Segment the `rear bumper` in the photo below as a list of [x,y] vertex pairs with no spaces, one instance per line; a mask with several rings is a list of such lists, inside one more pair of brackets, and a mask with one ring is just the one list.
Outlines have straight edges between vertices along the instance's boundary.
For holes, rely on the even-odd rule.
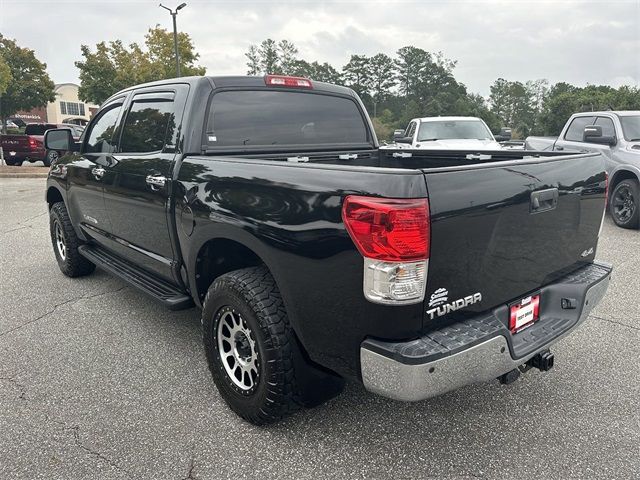
[[[418,339],[401,343],[367,339],[362,343],[360,353],[362,379],[366,390],[394,399],[405,401],[417,401],[436,396],[469,384],[492,380],[518,367],[556,341],[570,333],[586,320],[594,307],[604,297],[609,284],[612,266],[604,263],[593,263],[541,289],[541,319],[532,326],[514,335],[508,330],[505,315],[506,307],[500,307],[491,312],[443,328]],[[560,302],[564,298],[576,299],[576,309],[563,309]]]

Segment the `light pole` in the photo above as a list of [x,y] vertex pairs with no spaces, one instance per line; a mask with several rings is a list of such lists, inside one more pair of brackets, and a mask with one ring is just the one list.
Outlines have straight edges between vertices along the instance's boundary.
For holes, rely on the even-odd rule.
[[180,62],[178,47],[177,29],[176,22],[176,18],[179,10],[183,8],[188,4],[183,3],[176,7],[175,11],[174,11],[167,7],[161,4],[159,6],[169,11],[172,17],[173,21],[173,29],[174,45],[176,64],[177,77],[181,77]]

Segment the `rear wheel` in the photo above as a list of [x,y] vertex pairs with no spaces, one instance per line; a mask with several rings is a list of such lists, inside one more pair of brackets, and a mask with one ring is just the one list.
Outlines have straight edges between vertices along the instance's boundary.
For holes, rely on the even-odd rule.
[[609,204],[610,206],[610,212],[615,223],[622,228],[637,229],[640,224],[640,185],[637,179],[626,179],[617,184],[612,193]]
[[53,204],[50,210],[50,231],[52,243],[56,259],[60,269],[66,276],[73,277],[77,277],[87,275],[91,273],[95,270],[95,265],[80,254],[78,247],[83,243],[77,236],[69,218],[67,210],[64,203],[60,202]]
[[289,324],[280,294],[273,278],[265,267],[252,267],[227,273],[216,279],[209,289],[203,305],[202,320],[205,349],[211,373],[221,395],[233,411],[249,422],[260,425],[276,421],[297,409],[293,348],[294,336]]
[[202,321],[205,350],[212,375],[220,394],[233,411],[246,420],[256,425],[262,425],[275,422],[301,407],[314,407],[342,392],[344,379],[310,361],[301,347],[289,323],[282,298],[275,281],[266,267],[259,266],[233,271],[218,277],[210,287],[203,303]]

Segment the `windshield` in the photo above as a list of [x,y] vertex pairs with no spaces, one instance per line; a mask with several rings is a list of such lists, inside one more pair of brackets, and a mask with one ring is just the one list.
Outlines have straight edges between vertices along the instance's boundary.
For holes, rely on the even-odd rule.
[[640,116],[619,116],[622,127],[624,138],[628,141],[640,141]]
[[209,147],[248,147],[351,144],[363,144],[369,141],[367,127],[362,115],[355,102],[348,98],[321,94],[308,93],[258,90],[259,91],[223,91],[214,95],[209,115],[206,139]]
[[468,139],[489,140],[493,139],[491,133],[482,121],[476,120],[458,120],[454,121],[436,121],[422,122],[419,129],[418,136],[418,141],[442,140],[449,139]]

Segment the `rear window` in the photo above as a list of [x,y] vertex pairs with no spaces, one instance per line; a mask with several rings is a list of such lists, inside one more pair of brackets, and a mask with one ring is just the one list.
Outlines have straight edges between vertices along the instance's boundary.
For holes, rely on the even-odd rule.
[[54,124],[28,124],[25,128],[25,135],[33,135],[37,136],[40,135],[44,135],[47,130],[52,129],[58,128],[58,126]]
[[367,128],[356,103],[351,99],[320,94],[297,92],[267,91],[228,91],[215,94],[209,112],[206,141],[209,147],[262,147],[308,145],[361,144],[368,142]]

